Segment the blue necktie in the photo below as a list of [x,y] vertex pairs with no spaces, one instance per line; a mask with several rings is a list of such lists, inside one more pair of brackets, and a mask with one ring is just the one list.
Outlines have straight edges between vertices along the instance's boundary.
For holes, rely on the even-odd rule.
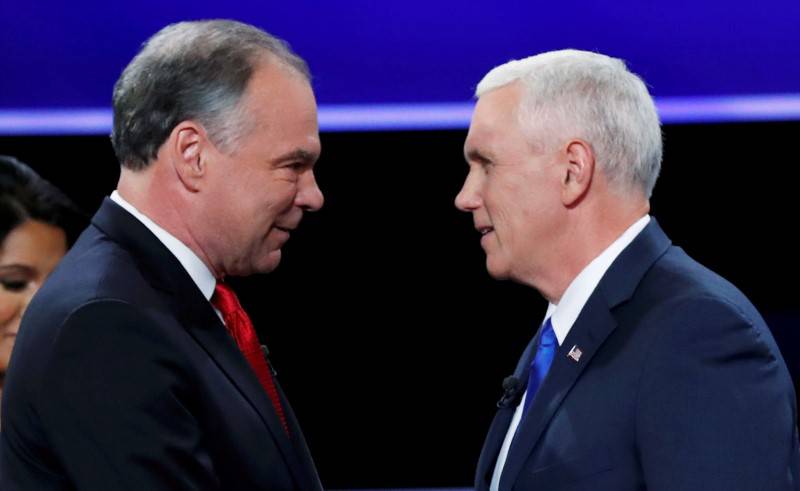
[[553,361],[558,345],[550,317],[544,323],[542,327],[542,331],[534,358],[530,366],[530,371],[525,401],[523,414],[527,413],[527,411],[537,391],[545,377]]

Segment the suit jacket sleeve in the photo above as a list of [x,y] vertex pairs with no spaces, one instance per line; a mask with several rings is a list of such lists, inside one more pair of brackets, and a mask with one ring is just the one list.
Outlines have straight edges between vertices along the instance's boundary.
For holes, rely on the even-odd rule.
[[205,490],[218,489],[217,479],[197,421],[193,415],[191,379],[183,370],[180,349],[165,336],[155,317],[129,304],[115,300],[101,300],[86,304],[69,315],[55,340],[54,355],[46,369],[48,384],[39,394],[40,417],[48,428],[58,428],[47,437],[62,460],[61,464],[79,490],[129,489],[134,490]]
[[779,353],[770,335],[765,335],[766,326],[757,314],[720,299],[707,298],[674,302],[653,316],[665,324],[659,328],[662,334],[651,346],[637,401],[636,434],[648,491],[776,490],[793,489],[789,472],[792,455],[787,449],[796,449],[792,442],[796,435],[787,434],[786,428],[795,427],[796,405],[793,394],[785,390],[792,383],[786,380]]

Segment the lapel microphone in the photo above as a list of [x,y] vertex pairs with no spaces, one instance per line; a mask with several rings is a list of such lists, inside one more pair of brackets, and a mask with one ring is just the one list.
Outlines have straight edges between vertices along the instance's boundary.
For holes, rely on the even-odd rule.
[[270,353],[266,345],[262,343],[261,347],[264,357],[267,362],[267,364],[271,371],[273,377],[277,377],[277,372],[274,367],[269,357],[269,353]]
[[515,407],[519,402],[523,393],[520,381],[519,379],[513,376],[507,376],[502,383],[502,387],[504,392],[501,398],[497,403],[497,407],[502,409],[507,408]]

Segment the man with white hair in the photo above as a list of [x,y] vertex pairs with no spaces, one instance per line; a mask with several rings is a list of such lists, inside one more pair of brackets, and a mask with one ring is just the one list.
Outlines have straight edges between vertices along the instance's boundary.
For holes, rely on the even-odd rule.
[[536,288],[549,302],[544,321],[509,378],[479,460],[476,478],[476,490],[718,490],[796,490],[799,462],[795,393],[786,365],[762,317],[738,289],[673,246],[650,213],[649,200],[660,169],[662,144],[658,114],[644,83],[619,60],[594,53],[566,49],[511,62],[491,70],[477,86],[478,100],[464,148],[470,170],[455,205],[473,216],[491,277],[511,280]]

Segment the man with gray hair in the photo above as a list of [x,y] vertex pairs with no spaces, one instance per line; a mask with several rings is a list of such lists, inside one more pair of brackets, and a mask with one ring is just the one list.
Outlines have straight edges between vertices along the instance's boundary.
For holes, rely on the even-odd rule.
[[31,303],[21,328],[8,373],[3,411],[1,490],[184,490],[317,490],[322,488],[302,434],[251,323],[225,278],[272,271],[281,260],[281,248],[306,211],[318,210],[324,202],[313,172],[320,151],[316,107],[307,66],[284,42],[252,26],[232,21],[206,21],[171,24],[152,37],[127,67],[114,88],[114,124],[112,142],[122,168],[117,190],[102,204],[92,223]]
[[513,280],[534,288],[550,302],[544,320],[510,377],[504,381],[504,393],[480,456],[476,478],[476,490],[659,490],[670,491],[797,490],[799,461],[795,394],[789,372],[762,317],[739,290],[674,247],[649,212],[649,199],[660,169],[662,144],[658,114],[644,83],[619,60],[591,52],[563,50],[510,62],[491,70],[477,86],[477,103],[464,148],[470,170],[455,205],[473,216],[491,277]]

